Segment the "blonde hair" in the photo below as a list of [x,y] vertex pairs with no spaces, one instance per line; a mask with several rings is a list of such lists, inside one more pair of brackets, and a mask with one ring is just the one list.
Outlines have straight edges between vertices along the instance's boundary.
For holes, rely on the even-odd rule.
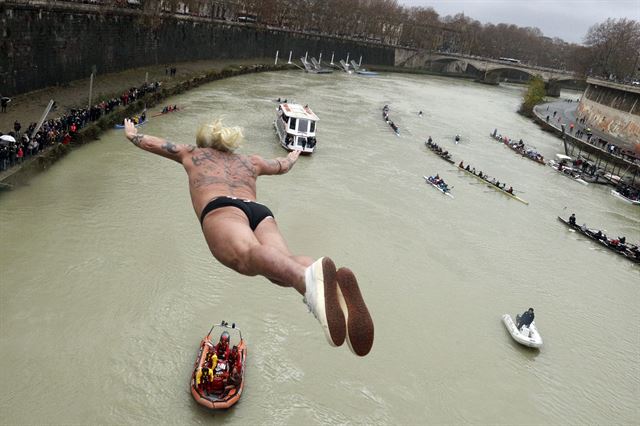
[[225,152],[232,152],[237,148],[238,148],[243,139],[242,129],[239,127],[223,127],[221,119],[216,119],[210,124],[202,125],[198,130],[196,137],[196,145],[201,148],[211,148]]

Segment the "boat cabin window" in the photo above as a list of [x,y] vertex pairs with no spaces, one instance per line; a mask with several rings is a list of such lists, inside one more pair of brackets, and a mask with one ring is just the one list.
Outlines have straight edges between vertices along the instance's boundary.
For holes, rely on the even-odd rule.
[[303,119],[299,119],[298,131],[300,132],[304,132],[305,133],[309,131],[309,126],[310,120]]
[[289,121],[289,129],[294,130],[295,130],[296,126],[297,119],[292,117],[291,117]]
[[315,121],[311,121],[310,124],[310,128],[309,132],[313,133],[314,131],[315,133]]

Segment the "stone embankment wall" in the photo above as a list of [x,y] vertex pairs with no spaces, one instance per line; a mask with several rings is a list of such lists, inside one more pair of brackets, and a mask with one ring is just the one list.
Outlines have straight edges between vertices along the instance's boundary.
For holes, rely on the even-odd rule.
[[378,65],[393,65],[395,52],[392,47],[334,37],[283,30],[182,15],[149,15],[137,10],[114,8],[89,4],[44,0],[15,1],[0,1],[0,94],[11,96],[88,77],[94,68],[101,74],[150,65],[198,60],[225,59],[273,58],[279,49],[281,60],[287,61],[289,51],[293,51],[293,59],[297,60],[307,52],[317,58],[321,52],[324,60],[329,60],[333,52],[337,60],[348,55],[357,61],[361,55],[364,63]]
[[610,87],[607,83],[590,81],[582,97],[577,110],[578,116],[585,117],[590,125],[618,138],[624,139],[636,144],[640,144],[640,89],[620,87]]

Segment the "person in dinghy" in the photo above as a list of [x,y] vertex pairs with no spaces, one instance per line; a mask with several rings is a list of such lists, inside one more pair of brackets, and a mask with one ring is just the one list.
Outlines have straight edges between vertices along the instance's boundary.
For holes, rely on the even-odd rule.
[[260,275],[280,286],[293,288],[304,297],[303,301],[320,323],[330,346],[340,346],[346,340],[351,351],[361,357],[370,352],[374,339],[374,325],[354,274],[349,268],[342,267],[338,269],[330,257],[322,257],[315,261],[307,256],[295,255],[291,253],[270,209],[256,201],[257,178],[262,175],[281,175],[290,171],[298,160],[301,151],[292,151],[285,158],[265,159],[257,155],[242,155],[234,152],[244,137],[240,128],[223,127],[220,119],[200,127],[196,134],[196,145],[178,144],[153,136],[141,134],[130,120],[125,120],[125,135],[136,147],[175,161],[183,166],[188,176],[191,200],[206,241],[213,256],[224,265],[246,276]]
[[530,308],[521,315],[516,316],[516,326],[519,330],[524,326],[529,327],[534,320],[535,317],[533,308]]

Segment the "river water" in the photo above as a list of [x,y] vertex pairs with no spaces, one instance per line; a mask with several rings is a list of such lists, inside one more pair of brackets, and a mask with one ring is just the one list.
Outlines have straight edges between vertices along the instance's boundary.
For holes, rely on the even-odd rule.
[[[640,420],[640,332],[640,268],[566,229],[555,217],[575,212],[579,222],[640,241],[640,210],[613,198],[606,187],[579,185],[549,168],[522,158],[487,136],[494,129],[533,145],[549,158],[561,150],[560,141],[517,114],[522,87],[490,87],[466,81],[426,76],[388,74],[373,78],[281,72],[242,76],[213,83],[169,100],[185,108],[179,113],[151,119],[142,131],[186,143],[193,141],[196,125],[222,115],[228,124],[244,126],[247,138],[241,152],[282,157],[272,124],[277,96],[310,105],[319,116],[317,151],[284,176],[261,178],[258,198],[273,210],[293,252],[317,257],[327,255],[356,272],[376,325],[374,350],[364,359],[327,345],[318,324],[293,290],[280,288],[259,277],[244,277],[220,265],[210,256],[188,197],[186,177],[179,165],[134,148],[118,130],[105,133],[99,141],[76,150],[25,186],[0,197],[0,384],[0,423],[7,424],[335,424],[466,424],[637,424]],[[225,413],[210,413],[191,400],[188,385],[199,342],[213,323],[223,319],[239,324],[248,345],[246,388],[240,403]],[[455,157],[513,186],[530,205],[525,205],[480,184],[426,150],[423,140],[430,135]],[[514,343],[501,322],[501,314],[521,312],[532,305],[545,345],[538,353]],[[422,176],[438,173],[453,187],[451,200],[425,184]],[[396,137],[381,118],[381,106],[388,103],[402,136]],[[459,146],[452,142],[456,132],[463,137]]]

